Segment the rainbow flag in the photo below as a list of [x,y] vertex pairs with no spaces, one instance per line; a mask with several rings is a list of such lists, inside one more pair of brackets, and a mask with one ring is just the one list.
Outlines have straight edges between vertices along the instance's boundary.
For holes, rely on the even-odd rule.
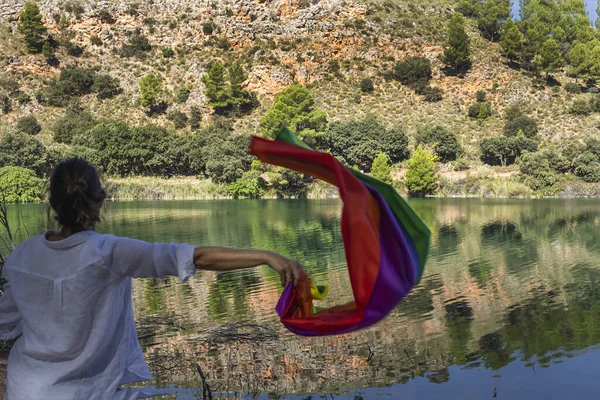
[[391,186],[345,166],[331,155],[311,149],[297,138],[291,131],[283,128],[275,141],[253,137],[250,146],[250,152],[266,163],[285,167],[320,179],[338,187],[343,206],[341,221],[341,227],[354,301],[318,311],[313,306],[313,299],[322,298],[324,288],[317,288],[304,273],[296,289],[291,284],[285,288],[276,306],[276,310],[283,324],[294,333],[306,336],[320,336],[346,333],[370,326],[385,318],[421,279],[429,248],[430,231],[412,209]]

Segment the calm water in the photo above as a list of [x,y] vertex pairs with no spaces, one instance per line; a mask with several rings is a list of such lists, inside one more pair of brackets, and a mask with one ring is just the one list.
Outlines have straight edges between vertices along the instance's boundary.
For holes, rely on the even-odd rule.
[[[547,399],[576,394],[581,398],[597,396],[600,355],[600,204],[595,200],[446,200],[413,200],[412,205],[432,230],[432,252],[422,282],[385,321],[367,330],[336,337],[304,338],[288,333],[279,322],[273,308],[281,292],[276,275],[267,268],[221,274],[202,272],[183,285],[177,279],[134,281],[134,305],[145,356],[156,378],[146,386],[173,399],[201,398],[198,365],[203,370],[214,392],[256,394],[257,398],[317,399],[322,398],[351,399],[390,398],[415,399],[476,399],[498,397],[514,399]],[[326,305],[347,301],[351,298],[341,238],[338,201],[264,201],[154,202],[109,203],[100,231],[150,240],[275,250],[301,261],[316,282],[331,285]],[[46,227],[41,205],[12,207],[13,226],[21,221],[20,237],[41,233]]]

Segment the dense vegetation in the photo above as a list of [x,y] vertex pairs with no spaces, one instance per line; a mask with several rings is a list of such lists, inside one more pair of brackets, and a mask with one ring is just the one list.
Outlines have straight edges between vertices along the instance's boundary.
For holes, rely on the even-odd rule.
[[[447,193],[448,186],[443,173],[462,172],[467,187],[484,165],[511,173],[510,182],[529,188],[533,193],[556,195],[573,182],[600,183],[600,147],[594,135],[576,138],[552,137],[539,119],[555,110],[534,110],[526,102],[498,102],[498,81],[477,89],[464,106],[441,84],[443,77],[465,80],[474,70],[476,46],[497,49],[511,70],[530,79],[533,92],[541,91],[566,104],[567,114],[579,120],[600,112],[600,95],[595,83],[600,77],[600,33],[591,25],[582,0],[553,1],[531,0],[522,2],[519,19],[510,15],[510,0],[460,0],[436,37],[442,50],[433,57],[414,49],[399,58],[388,56],[365,72],[365,60],[333,58],[323,64],[323,75],[309,86],[294,82],[279,90],[271,101],[249,89],[250,74],[255,63],[281,65],[273,50],[289,51],[302,41],[262,41],[257,38],[253,46],[234,52],[220,25],[211,21],[201,24],[206,45],[228,54],[213,53],[203,61],[203,72],[198,81],[181,77],[173,78],[167,70],[184,62],[192,49],[184,46],[160,47],[151,38],[158,21],[140,16],[137,9],[128,9],[126,13],[143,21],[112,49],[111,56],[135,68],[135,99],[128,98],[124,78],[88,55],[91,50],[68,29],[75,20],[80,20],[85,10],[72,6],[53,16],[56,25],[50,31],[37,3],[29,2],[24,6],[14,33],[31,57],[42,58],[55,73],[39,79],[35,90],[24,90],[32,76],[9,73],[0,74],[0,106],[1,118],[0,167],[20,167],[32,172],[39,179],[45,178],[57,159],[75,154],[87,157],[108,177],[198,177],[226,187],[224,193],[235,198],[271,195],[295,197],[308,196],[314,180],[299,173],[266,166],[247,154],[249,134],[256,133],[272,139],[282,127],[288,127],[313,148],[331,153],[342,162],[388,182],[403,181],[395,186],[414,196]],[[430,103],[457,103],[461,119],[448,123],[446,118],[408,123],[389,122],[386,115],[365,113],[343,118],[325,108],[319,92],[319,84],[344,85],[350,82],[354,87],[353,103],[375,102],[386,87],[408,88],[404,95],[418,108]],[[370,5],[371,19],[343,23],[366,38],[382,26],[382,12],[392,13],[396,6],[387,1],[383,6]],[[143,111],[143,121],[101,113],[102,108]],[[118,17],[110,10],[98,10],[94,15],[102,24],[113,25]],[[105,42],[113,37],[93,35],[88,45],[110,51]],[[13,198],[31,202],[31,190]],[[256,130],[244,131],[247,121],[256,121]],[[203,101],[199,103],[196,87],[201,81]],[[29,175],[12,173],[16,177],[33,183]],[[177,21],[168,21],[170,30],[177,28]],[[360,77],[348,79],[350,69]],[[39,110],[50,110],[39,117]],[[465,131],[476,132],[468,138]],[[150,61],[157,57],[159,66]]]

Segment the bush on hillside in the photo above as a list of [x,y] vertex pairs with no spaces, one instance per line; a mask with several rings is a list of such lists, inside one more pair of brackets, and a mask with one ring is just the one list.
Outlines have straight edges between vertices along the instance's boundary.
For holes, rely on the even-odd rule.
[[16,124],[16,128],[20,131],[26,133],[30,135],[35,135],[39,133],[42,129],[36,118],[32,115],[28,115],[19,119]]
[[530,117],[524,116],[519,116],[511,120],[506,121],[504,128],[504,135],[509,137],[513,136],[517,136],[521,131],[525,137],[532,139],[536,137],[538,132],[538,125],[536,120]]
[[395,64],[392,74],[393,78],[406,85],[411,85],[423,80],[428,81],[432,78],[431,62],[426,57],[408,57],[401,61]]

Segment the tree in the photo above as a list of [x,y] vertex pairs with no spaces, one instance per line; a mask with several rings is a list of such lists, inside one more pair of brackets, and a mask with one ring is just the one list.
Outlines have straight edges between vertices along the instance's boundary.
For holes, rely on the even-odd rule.
[[243,85],[247,79],[247,76],[242,66],[239,62],[234,62],[228,69],[228,76],[230,85],[229,90],[230,97],[229,102],[229,107],[236,113],[241,111],[244,112],[249,111],[254,106],[255,102],[253,97],[248,91],[243,89]]
[[240,197],[251,198],[260,198],[264,195],[267,183],[260,175],[260,171],[251,170],[243,173],[242,177],[237,179],[234,183],[229,184],[228,189],[229,194],[235,199]]
[[433,150],[441,162],[448,162],[456,160],[462,151],[456,134],[445,127],[441,126],[429,126],[422,130],[417,136],[417,143],[430,146]]
[[36,118],[32,115],[31,115],[20,118],[17,122],[16,127],[19,131],[31,135],[35,135],[39,133],[42,129]]
[[189,88],[185,87],[180,87],[175,89],[175,102],[178,104],[182,104],[186,102],[187,102],[191,92]]
[[304,141],[310,146],[315,146],[318,140],[324,133],[327,123],[325,111],[315,108],[315,101],[311,93],[305,86],[298,84],[292,84],[275,96],[275,102],[271,109],[266,112],[261,121],[261,133],[266,137],[274,137],[282,128],[287,127],[294,132]]
[[502,55],[511,61],[520,61],[522,58],[522,54],[524,46],[524,36],[513,21],[510,19],[501,27],[501,36],[500,43],[502,51]]
[[518,159],[519,168],[525,184],[526,184],[535,190],[540,190],[555,184],[557,180],[556,174],[552,169],[548,158],[548,152],[524,152]]
[[225,77],[225,70],[220,62],[214,60],[211,64],[207,74],[202,77],[202,82],[206,85],[205,93],[208,99],[208,104],[212,106],[217,114],[222,114],[227,110],[230,104],[228,99],[230,99]]
[[46,58],[49,63],[53,60],[55,59],[55,53],[54,49],[49,42],[45,41],[42,46],[42,55]]
[[466,70],[470,64],[470,40],[467,35],[464,28],[464,17],[459,13],[455,13],[450,19],[448,27],[448,46],[444,46],[444,52],[441,60],[456,73]]
[[522,115],[506,121],[504,128],[504,135],[508,137],[515,136],[520,132],[526,137],[532,139],[536,137],[538,132],[538,125],[536,120],[530,117]]
[[323,148],[329,149],[332,155],[348,166],[356,166],[360,169],[368,172],[377,154],[385,153],[390,162],[395,163],[408,158],[408,139],[405,133],[398,127],[387,129],[372,116],[368,116],[361,120],[353,120],[346,122],[335,122],[330,125],[322,139]]
[[564,65],[564,60],[558,44],[552,37],[544,42],[540,52],[539,58],[539,62],[540,68],[546,72],[546,84],[548,80],[549,73],[558,71]]
[[481,0],[459,0],[456,7],[456,11],[461,13],[466,17],[474,17],[478,16],[482,8],[482,4]]
[[419,144],[417,148],[413,153],[408,162],[408,167],[405,176],[405,181],[408,191],[411,196],[422,196],[432,194],[437,190],[437,175],[435,171],[436,167],[436,159],[435,155],[428,151]]
[[520,136],[510,137],[502,136],[483,139],[480,143],[481,159],[483,162],[489,165],[500,165],[504,166],[513,164],[520,155],[525,151],[533,152],[537,151],[538,144],[535,140]]
[[392,181],[391,173],[392,167],[389,165],[387,156],[383,153],[379,153],[373,161],[371,168],[371,173],[374,178],[387,183],[391,183]]
[[40,201],[42,186],[42,180],[36,177],[32,170],[16,166],[5,166],[0,169],[0,191],[8,203],[27,203]]
[[162,94],[162,78],[159,76],[151,72],[141,79],[140,84],[140,92],[141,94],[140,103],[143,107],[147,107],[151,109],[157,106]]
[[33,1],[28,1],[25,5],[19,17],[19,22],[17,26],[18,31],[24,35],[27,49],[31,53],[38,53],[42,51],[43,44],[45,40],[45,36],[47,33],[47,29],[42,22],[42,18],[38,4]]
[[93,82],[92,89],[97,94],[97,98],[101,100],[111,98],[119,94],[122,90],[118,78],[113,77],[107,74],[98,74],[94,76]]
[[500,33],[502,25],[510,18],[510,0],[485,0],[483,4],[477,20],[479,29],[483,37],[494,42],[498,41],[501,38]]
[[581,76],[586,76],[590,71],[589,55],[589,51],[586,45],[582,43],[576,43],[571,49],[568,54],[568,60],[570,64],[569,72],[576,77],[576,81]]
[[78,108],[73,108],[66,111],[65,115],[55,121],[52,127],[54,139],[56,142],[70,144],[75,135],[85,135],[87,131],[93,127],[96,123],[93,117],[90,113]]
[[4,135],[0,141],[0,167],[9,166],[17,166],[33,170],[38,176],[42,176],[45,172],[46,168],[46,155],[45,148],[39,140],[32,136],[22,132],[9,132]]
[[413,85],[419,82],[428,81],[432,78],[431,62],[426,57],[410,56],[395,64],[392,74],[393,78],[406,85]]

